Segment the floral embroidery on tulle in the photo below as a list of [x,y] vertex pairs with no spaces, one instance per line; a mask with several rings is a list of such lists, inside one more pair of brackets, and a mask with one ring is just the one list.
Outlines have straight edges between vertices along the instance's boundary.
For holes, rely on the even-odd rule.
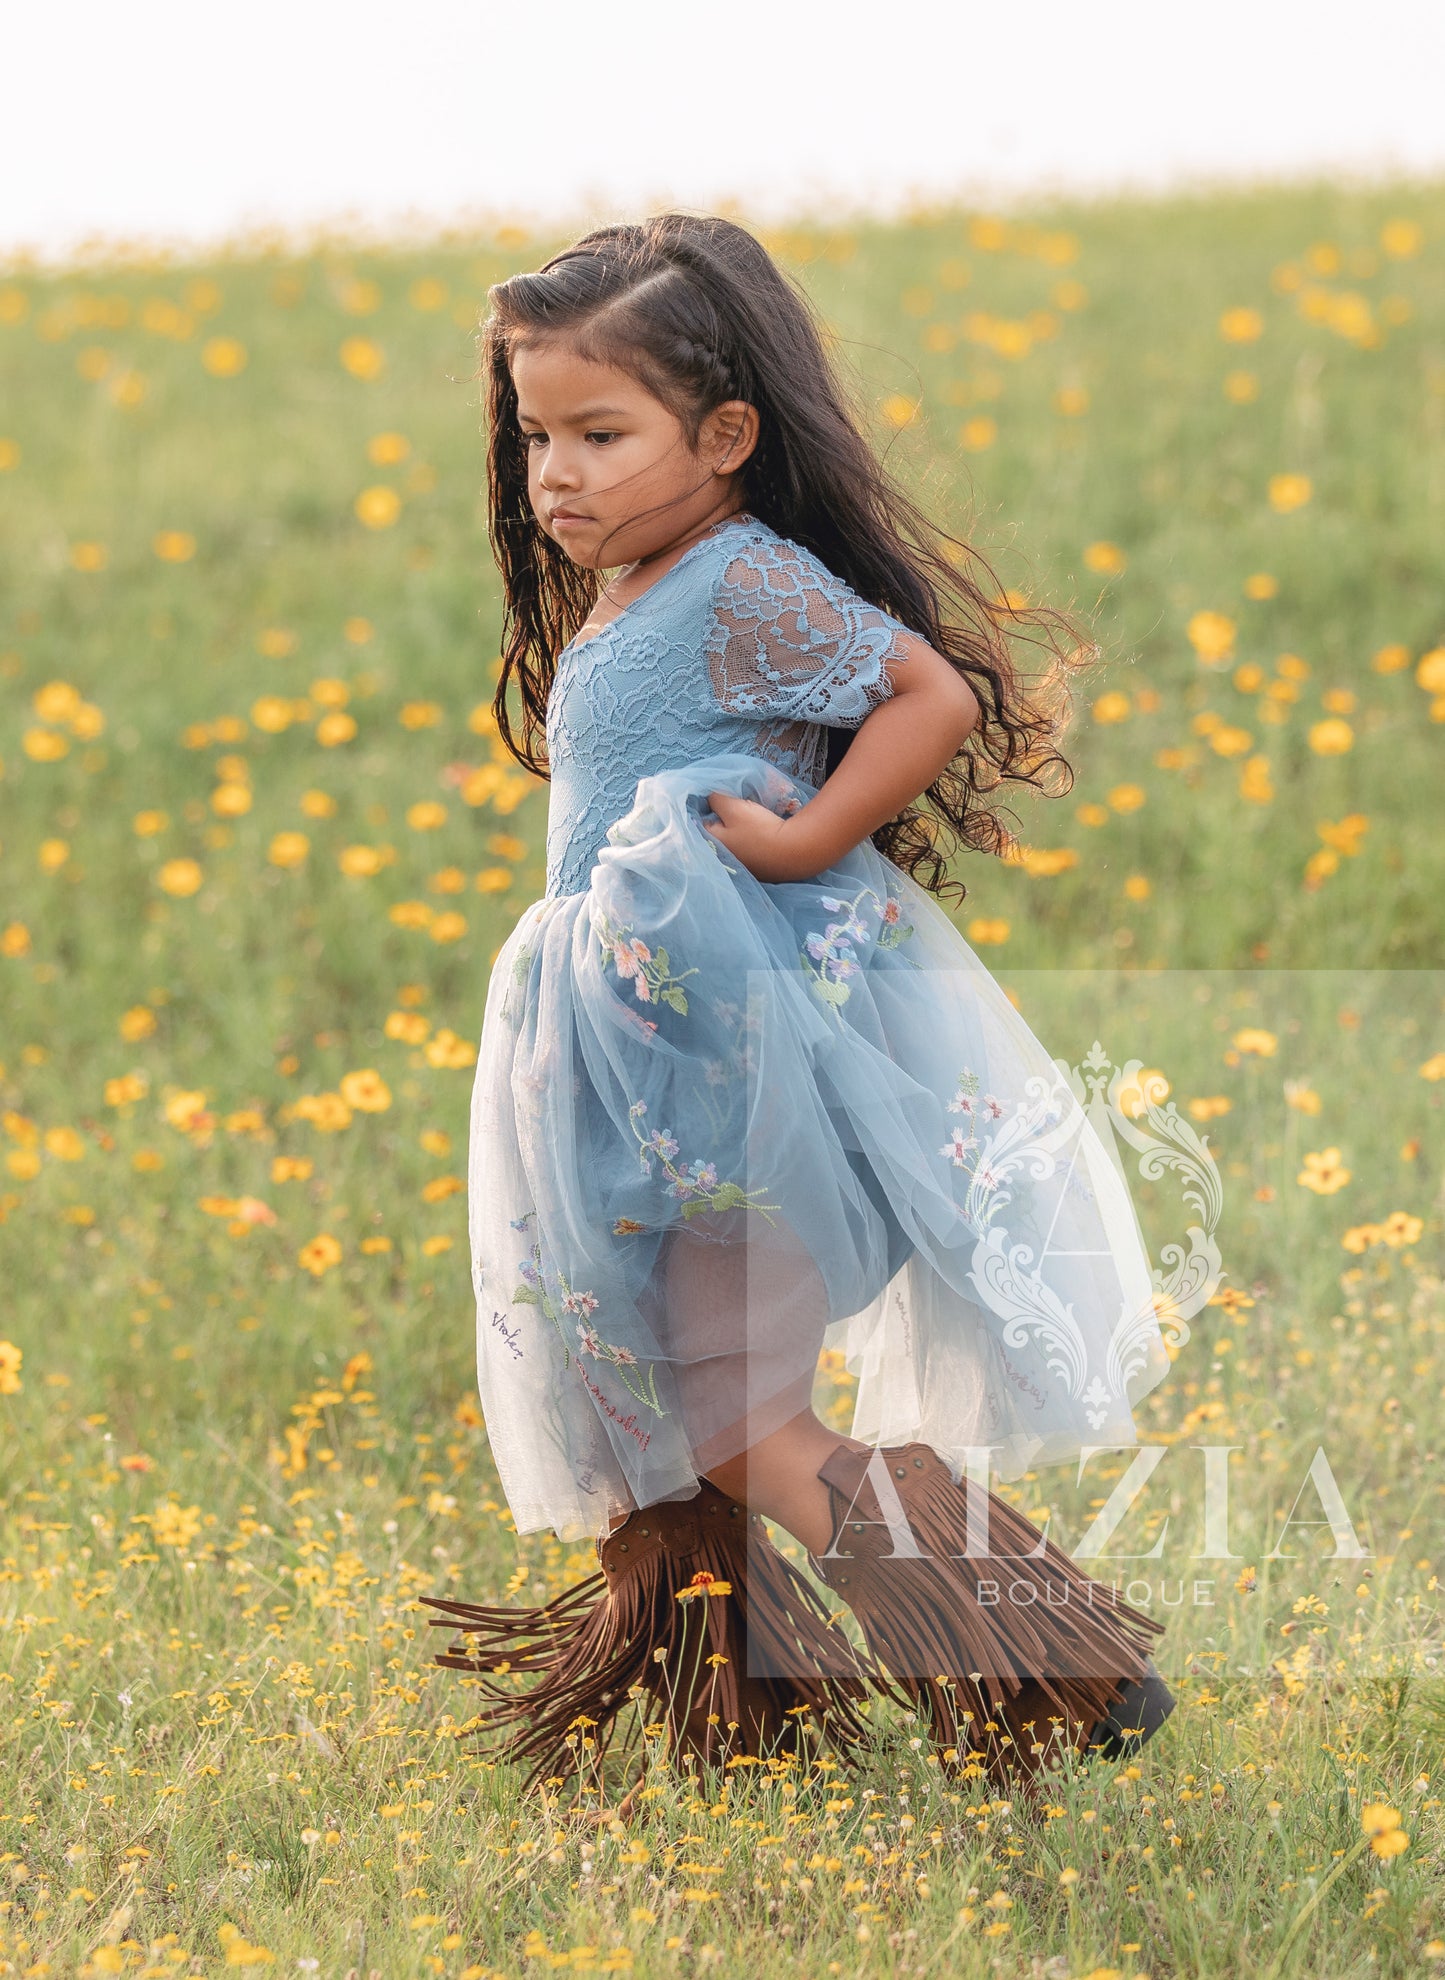
[[632,983],[634,996],[639,1003],[665,1002],[682,1016],[688,1013],[687,997],[681,986],[686,978],[698,973],[696,968],[684,970],[679,977],[671,974],[667,949],[661,947],[654,953],[645,942],[634,937],[631,925],[616,926],[602,909],[594,913],[593,926],[600,942],[603,955],[611,960],[620,978]]
[[775,1220],[767,1213],[782,1206],[757,1203],[751,1199],[764,1193],[761,1187],[746,1193],[735,1181],[720,1181],[715,1164],[698,1159],[683,1168],[671,1159],[679,1152],[679,1144],[669,1130],[653,1128],[645,1137],[637,1127],[638,1118],[647,1111],[647,1102],[639,1100],[632,1103],[628,1114],[640,1146],[640,1162],[643,1174],[652,1177],[654,1158],[660,1160],[670,1180],[665,1193],[681,1201],[684,1220],[706,1210],[726,1210],[739,1207],[756,1210],[772,1225]]
[[510,980],[502,1011],[503,1018],[512,1023],[519,1023],[525,1006],[524,995],[543,936],[541,930],[556,908],[555,900],[544,897],[528,911],[532,918],[526,939],[520,942],[511,960]]
[[527,943],[519,947],[512,961],[510,983],[505,998],[502,1013],[504,1019],[514,1024],[519,1023],[525,1006],[523,1000],[535,953],[535,945]]
[[891,894],[881,898],[872,888],[863,888],[850,901],[829,893],[819,896],[822,907],[842,914],[842,919],[827,924],[823,931],[811,931],[799,953],[812,987],[823,1003],[835,1011],[851,996],[850,980],[862,967],[853,943],[866,943],[871,935],[860,904],[867,898],[880,919],[873,946],[880,949],[896,948],[914,932],[911,924],[902,923],[900,901]]
[[606,1342],[591,1326],[579,1325],[577,1331],[579,1342],[579,1355],[586,1355],[609,1362],[618,1372],[620,1380],[634,1398],[659,1415],[667,1415],[656,1394],[655,1368],[648,1365],[645,1392],[639,1385],[639,1378],[629,1374],[629,1370],[640,1367],[637,1356],[624,1345]]
[[974,1125],[981,1120],[989,1121],[1001,1118],[1004,1108],[993,1094],[978,1095],[979,1077],[972,1069],[964,1068],[960,1073],[956,1091],[946,1111],[964,1116],[964,1122],[938,1152],[956,1167],[970,1171],[967,1194],[963,1214],[971,1223],[987,1222],[993,1207],[990,1201],[1004,1179],[983,1158],[983,1144]]
[[[551,1273],[562,1289],[560,1305],[547,1290],[540,1240],[534,1240],[529,1256],[518,1263],[522,1281],[512,1293],[513,1303],[538,1305],[558,1333],[564,1356],[564,1367],[570,1365],[572,1351],[563,1316],[572,1317],[578,1342],[576,1353],[609,1362],[617,1371],[623,1384],[637,1401],[659,1415],[668,1414],[657,1397],[655,1367],[648,1365],[644,1379],[638,1355],[624,1345],[607,1341],[591,1323],[590,1317],[600,1303],[593,1292],[573,1290],[559,1269]],[[521,1230],[536,1217],[534,1210],[509,1221],[512,1228]]]

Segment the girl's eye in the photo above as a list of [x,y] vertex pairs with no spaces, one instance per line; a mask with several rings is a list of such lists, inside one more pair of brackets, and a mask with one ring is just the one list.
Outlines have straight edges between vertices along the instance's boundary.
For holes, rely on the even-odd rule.
[[588,440],[605,444],[618,437],[617,432],[606,430],[594,430],[585,435]]
[[533,443],[541,441],[546,438],[545,434],[540,432],[531,432],[523,434],[524,447],[530,448]]

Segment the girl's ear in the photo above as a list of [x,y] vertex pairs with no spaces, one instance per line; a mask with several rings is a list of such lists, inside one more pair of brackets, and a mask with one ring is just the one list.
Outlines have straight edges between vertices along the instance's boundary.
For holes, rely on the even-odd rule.
[[733,474],[741,468],[756,448],[759,435],[759,420],[756,408],[745,400],[729,400],[716,407],[703,421],[699,436],[698,451],[717,474]]

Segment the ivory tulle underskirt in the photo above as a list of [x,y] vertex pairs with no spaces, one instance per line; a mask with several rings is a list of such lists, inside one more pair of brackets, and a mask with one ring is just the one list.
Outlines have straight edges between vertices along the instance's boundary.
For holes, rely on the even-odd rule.
[[808,1406],[821,1348],[841,1348],[858,1383],[852,1434],[873,1443],[928,1442],[957,1469],[984,1446],[997,1477],[1136,1439],[1131,1407],[1168,1372],[1150,1265],[1125,1179],[1066,1078],[935,899],[866,841],[813,880],[760,883],[704,827],[710,791],[729,790],[788,814],[816,789],[760,757],[725,752],[638,781],[633,809],[611,824],[585,890],[532,902],[497,955],[489,982],[470,1118],[469,1215],[481,1399],[491,1446],[518,1533],[553,1527],[563,1540],[601,1535],[618,1512],[695,1492],[698,1479]]

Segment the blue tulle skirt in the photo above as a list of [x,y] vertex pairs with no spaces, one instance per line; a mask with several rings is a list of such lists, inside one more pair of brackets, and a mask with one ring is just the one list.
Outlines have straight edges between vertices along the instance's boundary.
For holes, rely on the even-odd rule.
[[1168,1371],[1154,1279],[1123,1173],[1067,1080],[934,898],[866,841],[813,880],[760,883],[704,828],[710,791],[728,790],[790,813],[816,789],[758,756],[725,753],[641,779],[631,811],[611,824],[585,891],[532,902],[497,955],[489,983],[470,1117],[469,1214],[481,1400],[499,1475],[520,1533],[551,1526],[564,1539],[601,1535],[618,1512],[695,1492],[697,1479],[807,1408],[822,1347],[841,1348],[858,1383],[852,1434],[872,1442],[928,1441],[958,1469],[985,1448],[997,1477],[1136,1438],[1131,1406]]

